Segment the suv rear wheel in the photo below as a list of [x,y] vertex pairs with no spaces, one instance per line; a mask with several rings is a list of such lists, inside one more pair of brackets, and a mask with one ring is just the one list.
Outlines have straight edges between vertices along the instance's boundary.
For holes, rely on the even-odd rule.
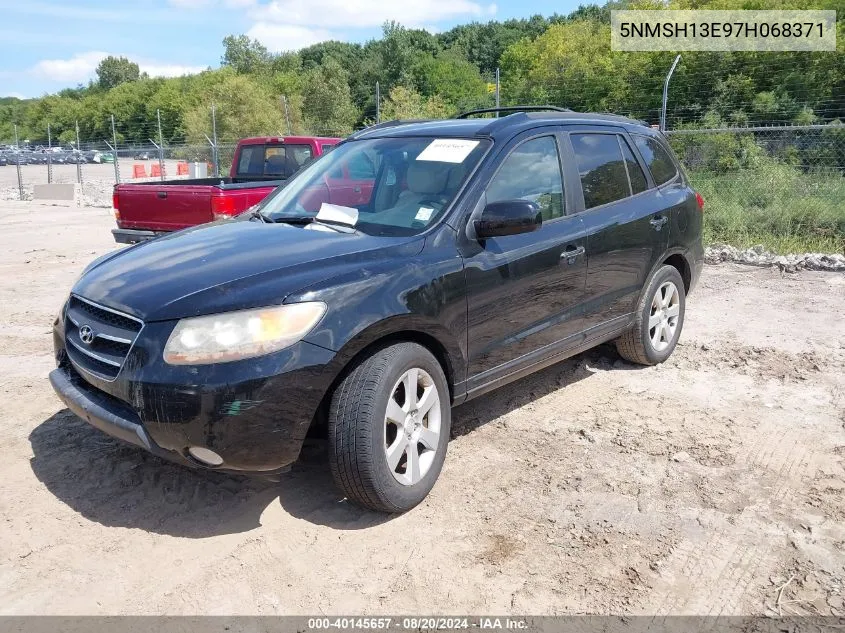
[[641,299],[634,326],[615,342],[620,355],[627,360],[641,365],[654,365],[664,362],[674,351],[683,328],[685,309],[685,291],[682,277],[676,268],[665,264],[653,276]]
[[450,433],[451,411],[448,384],[439,362],[426,348],[414,343],[400,343],[377,351],[362,362],[340,383],[332,398],[329,414],[329,462],[335,482],[350,500],[371,509],[386,512],[402,512],[414,507],[428,495],[442,469]]

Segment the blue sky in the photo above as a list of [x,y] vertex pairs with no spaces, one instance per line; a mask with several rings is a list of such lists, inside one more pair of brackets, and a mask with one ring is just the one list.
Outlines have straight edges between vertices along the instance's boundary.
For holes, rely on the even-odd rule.
[[0,0],[0,42],[4,43],[0,64],[0,96],[35,97],[89,81],[99,61],[108,54],[128,56],[152,76],[176,76],[218,66],[225,35],[245,33],[262,41],[270,50],[290,50],[328,39],[363,42],[378,35],[384,20],[395,20],[407,26],[444,30],[458,23],[527,16],[537,14],[568,13],[584,0],[284,0]]

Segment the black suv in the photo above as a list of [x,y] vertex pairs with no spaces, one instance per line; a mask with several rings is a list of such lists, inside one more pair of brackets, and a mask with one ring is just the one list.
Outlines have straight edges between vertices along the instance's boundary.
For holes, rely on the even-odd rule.
[[276,476],[295,461],[307,434],[328,436],[331,474],[350,500],[380,511],[405,511],[421,501],[433,486],[446,456],[452,407],[603,342],[614,340],[622,357],[648,366],[668,359],[682,331],[686,299],[702,267],[702,200],[690,185],[661,134],[639,122],[615,116],[520,108],[509,116],[421,122],[391,122],[360,131],[305,168],[253,210],[234,219],[191,228],[106,255],[90,264],[76,284],[53,327],[58,368],[49,377],[68,408],[104,432],[186,465],[230,472]]

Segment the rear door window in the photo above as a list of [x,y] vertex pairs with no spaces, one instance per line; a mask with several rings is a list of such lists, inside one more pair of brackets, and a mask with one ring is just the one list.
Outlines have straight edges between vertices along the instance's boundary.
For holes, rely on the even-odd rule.
[[637,147],[658,186],[671,180],[677,175],[678,171],[673,159],[669,153],[656,139],[639,135],[633,135]]
[[617,134],[584,133],[586,134],[574,134],[570,136],[577,163],[586,209],[592,208],[620,200],[631,195],[628,174]]
[[310,145],[300,144],[288,144],[284,145],[247,145],[242,147],[238,163],[237,175],[243,177],[263,177],[283,179],[290,177],[304,165],[313,158],[313,153]]

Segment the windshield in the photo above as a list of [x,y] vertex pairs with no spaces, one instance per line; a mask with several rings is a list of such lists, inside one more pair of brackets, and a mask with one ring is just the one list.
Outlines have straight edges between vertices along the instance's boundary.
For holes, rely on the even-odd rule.
[[300,220],[340,212],[357,230],[371,235],[406,236],[421,232],[440,218],[489,145],[489,141],[481,139],[381,138],[348,142],[337,147],[301,172],[282,188],[278,189],[265,199],[260,208],[262,215],[276,222]]

